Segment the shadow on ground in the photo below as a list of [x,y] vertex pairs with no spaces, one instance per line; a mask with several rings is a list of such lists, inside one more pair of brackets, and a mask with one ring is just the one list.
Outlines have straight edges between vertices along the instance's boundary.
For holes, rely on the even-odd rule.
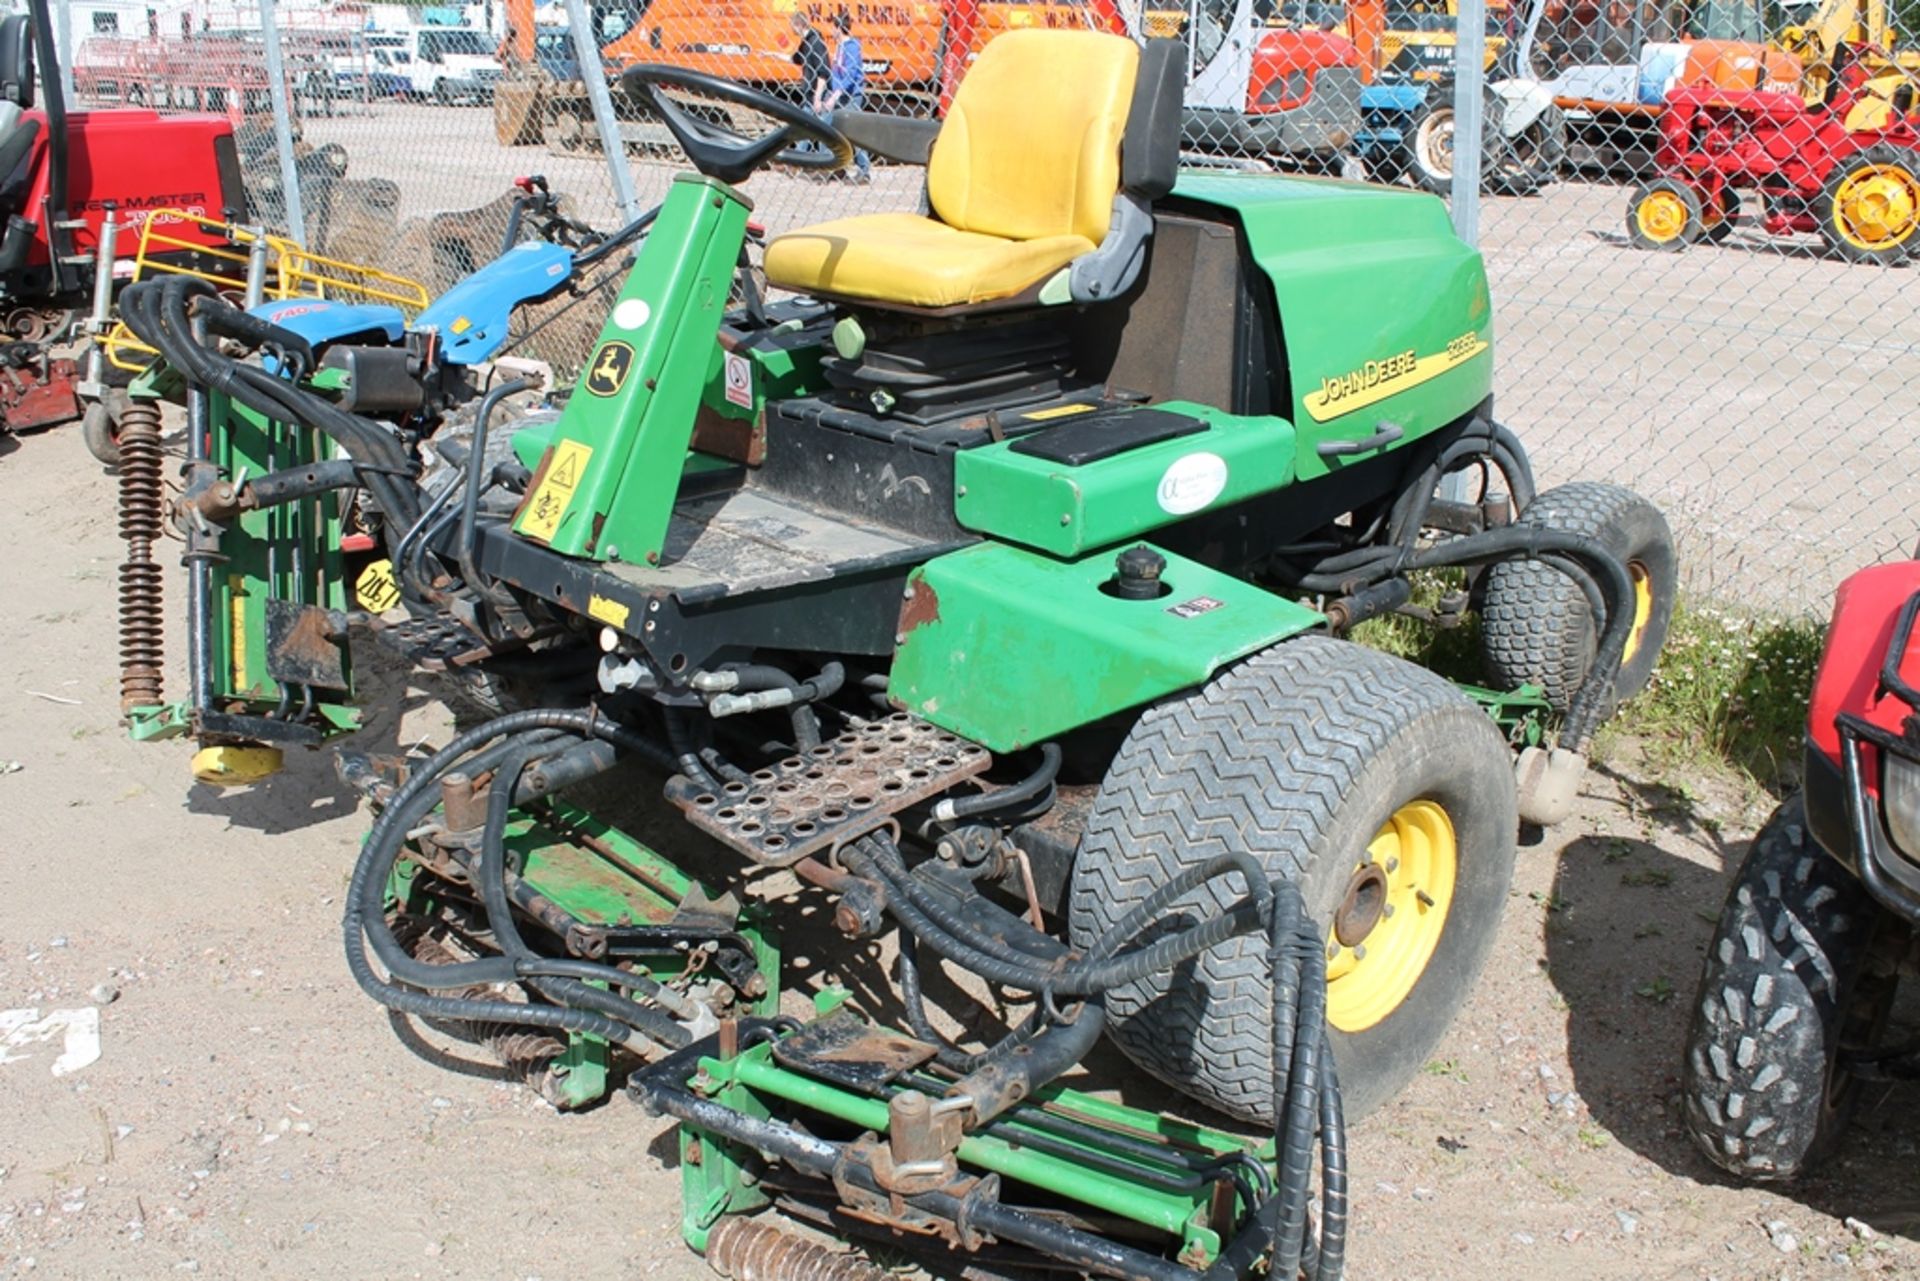
[[[1694,1149],[1683,1128],[1680,1099],[1683,1048],[1700,970],[1730,879],[1746,854],[1747,841],[1725,841],[1694,812],[1689,802],[1663,787],[1616,779],[1638,809],[1665,828],[1683,832],[1715,851],[1719,866],[1711,869],[1666,852],[1648,842],[1623,836],[1582,836],[1561,849],[1547,925],[1546,966],[1567,1007],[1567,1038],[1575,1088],[1595,1120],[1619,1142],[1679,1177],[1732,1185]],[[1776,1191],[1830,1216],[1860,1218],[1882,1232],[1920,1240],[1920,1193],[1914,1192],[1911,1173],[1920,1144],[1920,1086],[1872,1086],[1838,1155],[1809,1178]]]

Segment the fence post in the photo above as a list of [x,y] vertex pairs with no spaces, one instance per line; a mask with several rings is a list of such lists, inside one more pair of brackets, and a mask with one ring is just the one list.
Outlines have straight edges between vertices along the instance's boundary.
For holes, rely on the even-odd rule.
[[52,17],[53,25],[53,36],[58,55],[58,75],[63,99],[71,110],[74,100],[74,81],[73,77],[74,45],[72,26],[72,13],[70,0],[54,0]]
[[568,22],[582,76],[593,111],[613,187],[621,209],[623,220],[630,222],[639,216],[640,210],[635,183],[624,147],[598,43],[598,34],[585,0],[565,0]]
[[1484,88],[1486,0],[1457,0],[1454,94],[1454,123],[1451,197],[1452,219],[1457,236],[1472,246],[1478,244],[1481,177],[1483,168]]
[[262,35],[265,45],[265,59],[283,193],[284,208],[288,232],[291,238],[306,248],[315,248],[307,243],[298,172],[293,151],[292,115],[278,28],[275,0],[260,0]]

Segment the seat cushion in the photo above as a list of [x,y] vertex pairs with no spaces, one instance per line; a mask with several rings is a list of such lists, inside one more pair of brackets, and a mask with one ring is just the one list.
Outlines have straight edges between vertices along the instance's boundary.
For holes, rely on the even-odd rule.
[[765,251],[765,273],[771,285],[803,292],[929,308],[971,305],[1013,296],[1041,282],[1075,258],[1096,248],[1092,241],[1080,235],[1066,234],[1019,241],[961,230],[916,214],[880,213],[816,224],[775,238]]
[[1139,61],[1139,48],[1128,38],[1094,31],[1032,28],[1008,31],[993,38],[966,73],[952,100],[928,163],[928,191],[932,212],[946,223],[970,231],[1022,240],[1077,234],[1097,245],[1105,236],[1120,180],[1120,153]]

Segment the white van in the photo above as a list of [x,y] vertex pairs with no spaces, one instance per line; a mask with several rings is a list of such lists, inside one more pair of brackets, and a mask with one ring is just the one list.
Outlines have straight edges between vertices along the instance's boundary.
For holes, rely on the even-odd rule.
[[365,38],[369,50],[385,51],[392,71],[406,77],[415,98],[430,98],[445,105],[462,101],[484,104],[491,101],[494,88],[505,72],[494,56],[498,41],[485,31],[469,27],[427,26],[397,30],[368,32]]

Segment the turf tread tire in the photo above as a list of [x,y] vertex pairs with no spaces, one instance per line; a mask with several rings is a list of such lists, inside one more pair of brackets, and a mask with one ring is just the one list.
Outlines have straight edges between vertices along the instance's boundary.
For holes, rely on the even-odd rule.
[[[1547,562],[1515,558],[1490,567],[1478,588],[1482,656],[1493,684],[1510,690],[1529,683],[1540,685],[1550,705],[1564,713],[1593,661],[1600,632],[1589,603],[1578,584]],[[1671,620],[1677,585],[1677,560],[1666,519],[1652,504],[1627,487],[1597,482],[1575,482],[1541,492],[1519,516],[1516,525],[1542,527],[1598,539],[1620,558],[1640,560],[1648,570],[1655,599],[1640,650],[1622,666],[1614,691],[1614,704],[1642,690],[1651,677]]]
[[1802,799],[1787,800],[1755,838],[1730,889],[1703,967],[1685,1053],[1684,1102],[1686,1125],[1695,1144],[1717,1166],[1746,1180],[1790,1180],[1824,1155],[1843,1132],[1858,1094],[1850,1080],[1829,1084],[1832,1064],[1871,946],[1878,910],[1858,880],[1810,839]]
[[[1512,757],[1488,717],[1447,681],[1407,661],[1317,634],[1283,642],[1223,672],[1200,690],[1154,705],[1135,724],[1116,755],[1090,814],[1069,895],[1069,928],[1075,946],[1087,946],[1180,869],[1230,850],[1246,850],[1301,887],[1310,912],[1325,926],[1362,851],[1388,813],[1423,793],[1406,780],[1444,774],[1443,802],[1460,828],[1462,885],[1435,957],[1401,1009],[1357,1038],[1329,1029],[1349,1118],[1359,1117],[1388,1098],[1424,1063],[1486,959],[1509,888],[1516,825]],[[1242,936],[1210,950],[1182,969],[1115,990],[1107,998],[1110,1035],[1131,1060],[1153,1076],[1209,1106],[1257,1124],[1272,1125],[1270,980],[1264,936]],[[1179,905],[1224,909],[1241,891],[1228,877],[1192,894]],[[1470,874],[1475,889],[1470,912],[1463,911]]]

